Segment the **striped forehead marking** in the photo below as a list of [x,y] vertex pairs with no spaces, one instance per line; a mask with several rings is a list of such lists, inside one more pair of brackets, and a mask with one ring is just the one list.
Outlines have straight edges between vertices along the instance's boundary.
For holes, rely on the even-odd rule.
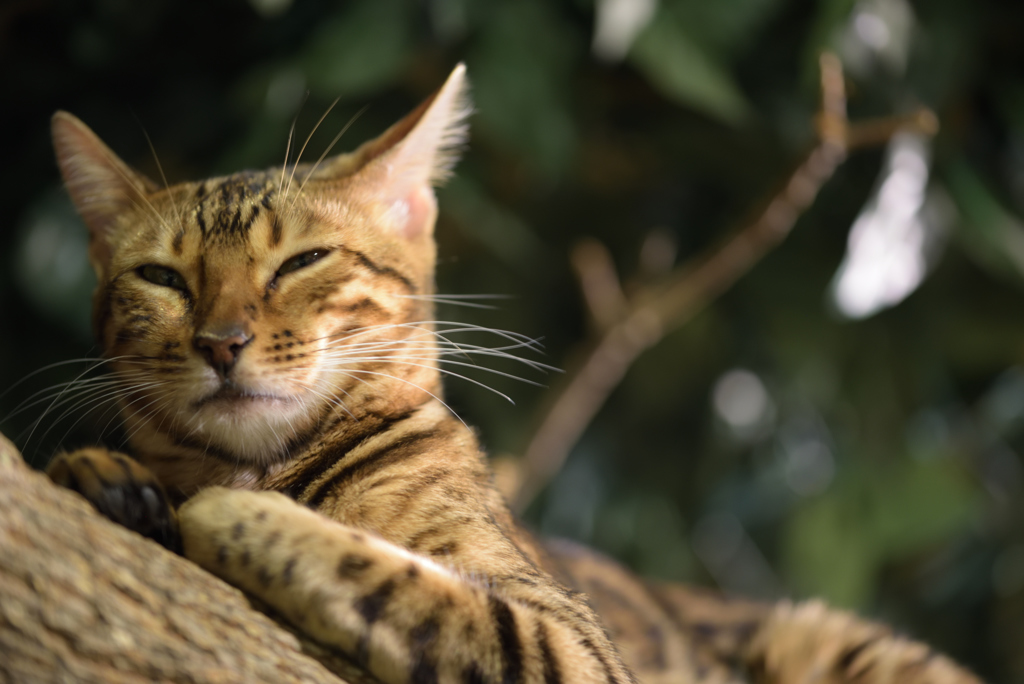
[[277,188],[270,175],[264,172],[240,172],[212,184],[205,182],[199,185],[196,192],[195,221],[204,242],[243,242],[247,240],[250,229],[263,210],[270,210]]

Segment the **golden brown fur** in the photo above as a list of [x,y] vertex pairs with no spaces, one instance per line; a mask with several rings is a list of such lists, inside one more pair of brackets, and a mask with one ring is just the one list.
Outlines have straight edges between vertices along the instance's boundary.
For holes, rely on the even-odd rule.
[[[893,638],[884,629],[814,604],[765,606],[679,588],[648,585],[607,559],[570,544],[542,546],[518,527],[495,488],[474,434],[443,405],[439,366],[452,348],[434,330],[432,306],[436,204],[431,187],[445,177],[464,134],[465,90],[461,65],[438,93],[377,139],[320,165],[279,168],[160,188],[117,159],[80,121],[60,112],[54,118],[54,144],[67,187],[92,233],[91,258],[100,280],[95,299],[95,330],[114,377],[123,385],[120,403],[133,454],[149,471],[105,450],[86,450],[58,458],[50,472],[55,479],[78,489],[117,520],[127,521],[153,504],[162,484],[177,503],[184,555],[270,604],[307,634],[346,653],[387,682],[629,682],[637,675],[645,682],[975,681],[971,676],[919,644]],[[174,535],[174,513],[155,511],[166,534]]]

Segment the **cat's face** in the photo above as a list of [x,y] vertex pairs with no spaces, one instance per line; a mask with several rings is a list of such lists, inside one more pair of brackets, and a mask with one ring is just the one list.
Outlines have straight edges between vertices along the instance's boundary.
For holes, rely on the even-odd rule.
[[434,250],[432,230],[437,208],[431,186],[451,161],[446,153],[459,133],[464,112],[461,67],[437,95],[387,132],[350,155],[330,159],[313,172],[309,166],[244,173],[161,189],[119,161],[82,123],[63,112],[54,117],[54,136],[60,165],[73,199],[92,231],[91,256],[99,281],[93,305],[98,341],[123,387],[122,413],[138,449],[201,450],[252,463],[271,463],[330,420],[356,419],[367,412],[385,413],[420,403],[438,388],[430,329]]
[[366,411],[375,400],[394,401],[395,393],[375,372],[406,376],[385,363],[416,330],[399,324],[430,320],[426,301],[415,296],[431,292],[433,245],[427,230],[411,237],[396,236],[378,202],[364,201],[341,186],[325,193],[307,188],[293,206],[279,188],[279,170],[178,186],[149,198],[150,206],[134,207],[122,216],[112,234],[113,246],[96,293],[96,329],[106,357],[124,359],[113,366],[136,383],[152,383],[124,402],[130,430],[138,420],[162,422],[161,428],[177,443],[208,442],[239,457],[266,459],[328,417],[341,401],[352,411]]

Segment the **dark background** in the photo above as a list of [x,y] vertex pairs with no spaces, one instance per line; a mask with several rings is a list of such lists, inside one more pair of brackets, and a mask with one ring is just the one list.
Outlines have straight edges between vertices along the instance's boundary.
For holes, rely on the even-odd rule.
[[[592,0],[419,0],[171,2],[6,0],[0,4],[0,116],[4,178],[0,186],[0,391],[47,364],[91,355],[85,233],[61,191],[48,137],[48,118],[59,107],[76,113],[130,163],[159,178],[142,129],[147,131],[171,182],[281,163],[289,126],[308,90],[296,127],[303,138],[335,96],[342,99],[309,144],[315,158],[359,107],[371,105],[341,141],[345,150],[378,133],[440,84],[457,61],[465,60],[474,91],[471,147],[441,197],[439,291],[513,295],[492,311],[444,308],[441,316],[543,337],[547,363],[566,368],[572,349],[588,336],[588,320],[567,258],[572,244],[589,235],[609,246],[626,281],[643,271],[642,246],[654,230],[653,254],[682,262],[717,243],[775,188],[813,138],[818,52],[835,48],[848,66],[851,118],[880,116],[926,104],[938,113],[943,129],[930,146],[925,209],[919,225],[927,236],[927,277],[904,301],[862,319],[845,316],[829,294],[855,219],[876,200],[886,169],[884,148],[857,153],[834,176],[788,240],[703,313],[640,358],[574,450],[564,470],[528,512],[528,521],[546,533],[575,537],[615,555],[645,574],[765,596],[825,597],[931,641],[995,682],[1024,682],[1024,315],[1024,6],[1016,0],[720,0],[665,0],[623,59],[597,59],[592,47],[597,8]],[[38,466],[55,450],[117,433],[105,404],[47,412],[32,393],[79,374],[83,363],[35,375],[0,397],[0,425]],[[517,400],[515,406],[469,383],[449,383],[451,403],[497,455],[522,453],[548,390],[477,375]],[[882,255],[897,254],[897,227],[883,233]],[[558,377],[517,370],[531,380],[557,386]]]

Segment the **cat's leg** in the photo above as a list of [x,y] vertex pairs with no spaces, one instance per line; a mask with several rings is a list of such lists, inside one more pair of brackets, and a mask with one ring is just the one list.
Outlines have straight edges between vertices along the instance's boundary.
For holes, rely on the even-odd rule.
[[96,446],[56,455],[45,471],[55,483],[77,492],[87,499],[99,512],[114,521],[147,537],[176,552],[180,552],[180,539],[175,511],[163,487],[152,472],[126,455]]
[[185,556],[266,602],[312,638],[343,651],[384,682],[635,682],[606,641],[596,620],[589,623],[549,601],[534,601],[510,595],[516,589],[484,576],[469,577],[374,535],[327,519],[278,493],[209,488],[184,504],[179,511]]
[[796,604],[784,602],[777,605],[749,645],[748,660],[757,682],[803,682],[877,684],[981,684],[979,679],[950,660],[921,643],[897,635],[888,627],[861,619],[849,613],[829,608],[819,600]]

